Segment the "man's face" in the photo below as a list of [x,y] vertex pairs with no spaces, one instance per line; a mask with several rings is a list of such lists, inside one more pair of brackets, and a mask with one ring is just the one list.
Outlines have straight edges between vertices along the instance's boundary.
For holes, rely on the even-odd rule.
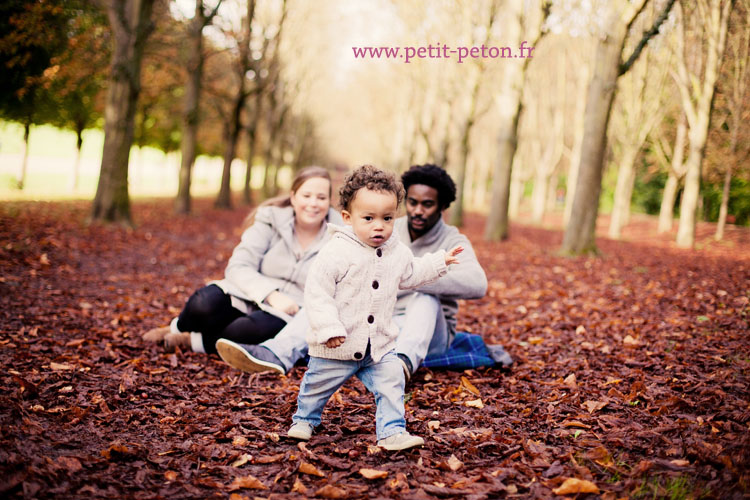
[[408,227],[412,240],[416,239],[428,232],[438,221],[441,217],[442,213],[439,207],[438,200],[438,191],[430,186],[419,184],[414,184],[409,187],[406,196],[406,207]]

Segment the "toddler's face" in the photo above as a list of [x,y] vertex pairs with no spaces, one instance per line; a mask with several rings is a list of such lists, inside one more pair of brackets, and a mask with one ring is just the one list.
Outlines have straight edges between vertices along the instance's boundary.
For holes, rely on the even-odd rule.
[[342,215],[344,222],[351,225],[356,236],[363,242],[372,247],[378,247],[385,243],[392,235],[394,222],[398,207],[397,198],[394,193],[382,191],[375,191],[364,188],[357,191],[350,205],[350,211],[343,210]]

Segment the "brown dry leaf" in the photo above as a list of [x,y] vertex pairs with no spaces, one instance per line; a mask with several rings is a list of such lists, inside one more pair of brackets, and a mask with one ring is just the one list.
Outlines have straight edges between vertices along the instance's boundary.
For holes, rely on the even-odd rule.
[[480,409],[484,408],[484,405],[480,397],[479,399],[468,401],[465,402],[464,405],[470,407],[474,407]]
[[235,477],[232,483],[227,487],[228,491],[234,491],[240,489],[259,489],[263,490],[268,489],[260,480],[255,477],[251,475],[248,475],[243,477]]
[[255,463],[261,464],[265,464],[274,463],[281,461],[284,457],[285,456],[283,453],[279,454],[259,457],[255,460]]
[[533,337],[529,337],[527,341],[531,344],[534,345],[538,345],[543,343],[545,338],[537,336],[531,336]]
[[243,454],[236,460],[231,464],[231,466],[236,468],[244,465],[252,460],[252,456],[248,454]]
[[229,499],[232,500],[250,500],[248,496],[237,493],[231,493]]
[[553,490],[554,493],[558,495],[563,495],[583,493],[591,493],[598,494],[600,491],[598,487],[592,482],[575,478],[567,478],[561,486]]
[[690,463],[688,460],[680,459],[674,459],[669,461],[671,462],[671,463],[677,466],[681,467],[685,467],[690,465]]
[[572,389],[576,389],[577,387],[577,383],[576,374],[572,373],[566,377],[563,381],[564,385]]
[[583,335],[586,334],[586,328],[582,325],[580,325],[576,328],[575,333],[579,335]]
[[380,453],[384,450],[383,449],[377,446],[372,445],[368,445],[367,451],[368,455],[375,455]]
[[175,471],[169,470],[164,473],[164,475],[166,480],[169,481],[174,481],[179,477],[179,473]]
[[266,437],[272,441],[276,443],[278,443],[280,439],[280,437],[278,433],[272,432],[268,432],[267,434],[266,432]]
[[480,396],[480,392],[465,376],[461,376],[461,385],[467,390],[478,396]]
[[591,426],[575,420],[571,420],[563,422],[563,427],[570,428],[591,429]]
[[440,426],[440,421],[436,420],[430,420],[432,421],[428,421],[427,426],[429,430],[433,431],[437,430]]
[[632,335],[626,335],[626,336],[623,340],[623,344],[628,345],[638,345],[639,341],[631,336]]
[[[408,489],[408,484],[407,479],[405,474],[399,471],[394,479],[391,479],[388,483],[389,488],[394,489]],[[421,461],[421,456],[419,460]]]
[[450,469],[455,472],[456,471],[463,467],[464,464],[454,455],[453,456],[452,454],[447,463]]
[[367,479],[381,479],[387,477],[388,473],[387,471],[383,471],[374,469],[365,468],[361,468],[359,471],[360,474]]
[[321,497],[331,499],[337,499],[348,498],[349,495],[347,491],[329,484],[324,486],[315,492],[315,497]]
[[74,366],[67,363],[62,363],[50,362],[50,368],[55,371],[65,371],[74,370],[75,368]]
[[291,491],[294,492],[299,493],[303,495],[307,495],[308,491],[307,487],[305,487],[303,483],[298,479],[300,478],[296,478],[293,486]]
[[79,471],[83,468],[81,463],[78,459],[74,457],[70,457],[60,456],[57,460],[58,464],[69,472],[74,473]]
[[319,470],[313,465],[307,462],[302,462],[299,467],[299,472],[320,477],[325,477],[325,474]]
[[235,446],[246,446],[249,442],[247,438],[243,436],[236,436],[233,438],[232,445]]
[[588,400],[583,403],[583,406],[587,409],[590,414],[603,408],[609,403],[605,402],[604,402]]

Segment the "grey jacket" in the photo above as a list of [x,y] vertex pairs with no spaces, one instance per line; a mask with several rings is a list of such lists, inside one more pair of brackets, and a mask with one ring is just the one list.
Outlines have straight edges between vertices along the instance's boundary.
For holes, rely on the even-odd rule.
[[[445,251],[441,250],[416,259],[405,244],[399,241],[395,233],[381,246],[374,248],[364,243],[355,235],[350,226],[339,226],[328,224],[332,237],[320,251],[311,268],[305,288],[305,308],[310,324],[308,335],[309,352],[311,356],[340,360],[363,360],[369,342],[373,361],[379,362],[386,353],[393,349],[400,330],[393,320],[393,313],[399,289],[411,289],[437,279],[446,273]],[[326,341],[335,337],[345,337],[344,343],[336,348],[329,348],[324,345]]]
[[[443,311],[451,338],[456,331],[456,317],[459,299],[473,299],[482,298],[487,290],[487,279],[484,271],[477,260],[476,255],[468,238],[461,234],[455,226],[447,225],[441,219],[424,235],[412,242],[408,231],[407,218],[403,216],[395,221],[394,231],[399,237],[411,250],[416,257],[440,250],[448,250],[460,245],[465,249],[458,257],[460,263],[449,267],[447,274],[434,282],[420,287],[415,291],[436,296],[441,302]],[[401,294],[397,303],[397,309],[405,308],[411,294]]]
[[[288,322],[292,318],[285,313],[274,308],[263,302],[270,293],[277,290],[289,296],[302,308],[304,300],[304,286],[310,266],[314,258],[329,238],[323,222],[320,238],[304,252],[299,252],[294,237],[294,213],[292,207],[280,207],[269,206],[259,208],[256,214],[254,224],[243,233],[239,245],[235,248],[225,271],[225,279],[212,283],[219,286],[223,291],[231,296],[233,306],[246,313],[257,308],[264,310]],[[326,218],[328,222],[343,223],[339,213],[331,207]]]

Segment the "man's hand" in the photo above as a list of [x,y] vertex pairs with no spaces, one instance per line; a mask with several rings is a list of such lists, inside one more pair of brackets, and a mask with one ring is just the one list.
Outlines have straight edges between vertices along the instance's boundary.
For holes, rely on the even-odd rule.
[[340,336],[338,337],[334,337],[325,342],[325,346],[329,348],[334,348],[338,347],[344,343],[346,338],[347,337]]
[[266,297],[265,301],[272,307],[292,316],[294,316],[299,310],[297,303],[288,296],[278,291],[273,291]]
[[463,251],[463,247],[458,246],[446,252],[445,257],[445,262],[447,266],[454,264],[458,264],[459,260],[455,257]]

